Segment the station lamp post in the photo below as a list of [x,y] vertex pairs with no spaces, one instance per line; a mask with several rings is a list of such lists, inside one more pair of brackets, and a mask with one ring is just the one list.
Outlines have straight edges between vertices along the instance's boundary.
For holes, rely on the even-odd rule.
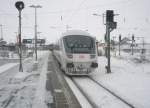
[[24,7],[24,3],[21,1],[19,1],[15,3],[15,5],[19,12],[19,31],[18,35],[19,39],[19,55],[20,59],[19,72],[23,72],[22,61],[22,49],[21,36],[21,12]]
[[35,9],[35,57],[36,55],[35,59],[37,62],[37,8],[42,8],[42,6],[38,5],[31,5],[30,7]]

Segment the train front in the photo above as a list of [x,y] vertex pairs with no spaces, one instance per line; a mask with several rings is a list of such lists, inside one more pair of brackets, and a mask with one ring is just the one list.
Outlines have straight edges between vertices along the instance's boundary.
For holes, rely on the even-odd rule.
[[78,35],[68,35],[70,36],[65,36],[63,39],[65,53],[66,57],[65,55],[66,60],[65,58],[66,70],[65,69],[66,73],[66,74],[71,75],[87,75],[93,71],[94,69],[98,67],[97,60],[97,50],[95,40],[96,39],[90,36]]

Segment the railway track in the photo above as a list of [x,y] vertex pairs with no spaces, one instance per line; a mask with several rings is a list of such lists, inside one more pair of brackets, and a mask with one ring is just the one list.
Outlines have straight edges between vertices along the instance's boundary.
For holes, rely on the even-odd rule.
[[127,105],[132,108],[135,108],[135,106],[128,102],[124,99],[109,89],[97,81],[91,77],[89,77],[90,79],[101,87],[114,96],[121,101]]
[[[96,86],[100,88],[104,90],[99,90],[99,93],[104,91],[105,93],[111,95],[110,97],[108,96],[105,97],[112,98],[109,100],[118,100],[113,102],[121,101],[118,103],[122,103],[119,105],[123,104],[125,107],[126,108],[136,108],[136,107],[121,97],[106,87],[91,77],[89,75],[88,77],[80,77],[82,78],[76,77],[71,77],[71,79],[76,86],[81,92],[91,105],[93,108],[101,108],[101,105],[97,102],[94,100],[93,99],[91,95],[89,94],[88,94],[87,90],[84,89],[85,86],[81,84],[83,82],[81,81],[86,82],[88,82],[85,84],[90,85],[92,85],[89,83],[93,83],[93,85],[98,85]],[[93,92],[95,92],[94,90],[93,88]],[[83,78],[83,80],[81,79]],[[97,98],[99,98],[98,96]],[[106,99],[108,100],[110,99]]]
[[[75,80],[79,79],[77,78],[85,79],[85,78],[92,81],[93,83],[94,84],[95,84],[105,91],[106,92],[117,99],[119,101],[125,105],[127,107],[122,107],[125,108],[136,108],[134,105],[127,101],[123,98],[118,95],[114,92],[106,87],[102,84],[91,77],[89,76],[82,76],[78,77],[69,77],[75,85],[80,91],[87,100],[92,107],[95,108],[101,108],[95,101],[91,99],[91,96],[87,93],[86,93],[84,89],[78,84],[80,83],[82,83],[82,81],[79,81],[80,82],[78,83],[79,82]],[[88,85],[88,80],[86,84]]]
[[60,68],[59,70],[59,64],[55,57],[54,58],[53,57],[54,61],[53,60],[49,62],[49,67],[51,64],[51,68],[48,69],[52,71],[50,77],[52,88],[52,90],[51,90],[54,97],[54,108],[81,108],[80,104],[74,95],[72,91],[68,85],[64,78],[63,73],[61,70]]
[[76,86],[87,100],[92,107],[94,108],[98,108],[98,107],[95,102],[93,102],[90,98],[84,91],[73,78],[72,76],[71,79]]

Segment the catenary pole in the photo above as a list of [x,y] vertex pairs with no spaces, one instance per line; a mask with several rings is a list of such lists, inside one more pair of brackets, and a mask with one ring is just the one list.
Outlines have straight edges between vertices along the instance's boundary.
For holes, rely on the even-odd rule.
[[35,29],[34,27],[35,35],[35,49],[34,47],[35,51],[35,59],[37,62],[37,57],[38,59],[37,54],[37,8],[42,8],[42,6],[38,5],[31,5],[30,7],[35,9]]

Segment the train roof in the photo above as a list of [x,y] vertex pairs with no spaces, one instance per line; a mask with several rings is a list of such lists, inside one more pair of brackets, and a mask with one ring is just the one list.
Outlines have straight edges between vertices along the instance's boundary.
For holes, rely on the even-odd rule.
[[64,33],[62,33],[62,36],[75,35],[80,35],[91,36],[88,32],[81,30],[69,30]]

